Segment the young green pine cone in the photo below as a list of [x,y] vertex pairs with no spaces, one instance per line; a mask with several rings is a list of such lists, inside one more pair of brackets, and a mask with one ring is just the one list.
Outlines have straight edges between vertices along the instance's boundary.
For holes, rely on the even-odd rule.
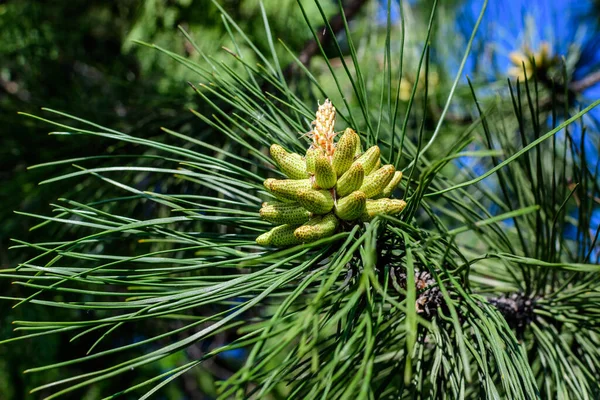
[[338,198],[343,197],[352,192],[360,188],[363,182],[364,178],[364,170],[361,164],[357,163],[353,163],[351,167],[338,179],[336,186],[336,191]]
[[305,224],[299,227],[293,232],[296,239],[304,243],[311,242],[333,235],[333,234],[337,228],[339,221],[333,214],[329,214],[322,217],[315,217]]
[[362,150],[362,146],[360,140],[360,138],[357,134],[356,148],[355,146],[354,158],[356,158],[360,156],[363,152]]
[[380,150],[378,146],[372,146],[354,162],[362,164],[365,174],[365,176],[369,175],[375,168],[376,165],[379,160],[380,156]]
[[305,160],[299,154],[293,153],[288,153],[281,145],[273,144],[270,148],[270,152],[271,156],[278,166],[281,171],[288,177],[291,179],[304,179],[308,177]]
[[299,204],[307,210],[315,214],[325,214],[332,210],[334,204],[334,200],[330,192],[326,190],[304,189],[299,191],[297,196]]
[[369,174],[371,174],[378,170],[381,166],[381,162],[380,158],[378,158],[375,165],[373,169]]
[[310,174],[314,174],[315,172],[315,165],[316,159],[318,154],[323,152],[319,149],[315,148],[313,148],[312,147],[307,150],[305,158],[306,164],[306,171]]
[[397,187],[399,184],[401,180],[403,175],[401,171],[396,171],[393,178],[392,179],[379,195],[373,197],[376,199],[379,198],[386,198],[390,197],[393,192]]
[[277,197],[281,199],[288,200],[297,200],[297,195],[299,190],[312,188],[312,184],[309,179],[295,180],[279,180],[270,178],[265,180],[263,184],[266,189],[271,193]]
[[349,195],[338,200],[335,210],[335,215],[339,218],[346,221],[350,221],[358,219],[365,212],[366,204],[366,197],[364,193],[360,191],[354,191]]
[[365,212],[361,215],[361,220],[365,221],[369,221],[377,215],[383,214],[392,216],[401,213],[406,206],[406,202],[403,200],[384,198],[385,199],[371,200],[367,200],[366,203]]
[[394,177],[395,170],[394,166],[390,164],[382,167],[370,175],[365,177],[362,185],[359,190],[365,193],[367,198],[371,198],[381,193]]
[[300,241],[296,238],[294,233],[297,226],[284,224],[276,227],[267,232],[264,233],[257,237],[256,241],[258,245],[264,246],[285,247],[293,245],[300,244]]
[[317,155],[315,162],[315,183],[317,188],[324,189],[329,189],[334,187],[337,181],[337,177],[329,160],[327,156],[322,153]]
[[332,160],[332,166],[338,177],[340,176],[348,170],[352,164],[356,147],[356,143],[358,142],[358,136],[355,131],[350,128],[347,128],[336,145],[334,154]]
[[262,219],[276,224],[284,224],[299,225],[308,221],[310,217],[310,212],[297,203],[292,203],[264,202],[260,211],[260,215]]

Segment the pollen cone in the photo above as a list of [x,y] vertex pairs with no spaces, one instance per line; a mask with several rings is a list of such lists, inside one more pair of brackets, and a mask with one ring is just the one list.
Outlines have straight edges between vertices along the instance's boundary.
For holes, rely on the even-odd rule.
[[285,247],[295,245],[301,242],[295,237],[294,232],[297,227],[297,224],[296,226],[284,224],[276,227],[265,233],[259,236],[256,240],[257,244],[264,246]]
[[352,192],[360,188],[363,182],[364,178],[364,170],[362,164],[354,163],[338,180],[336,186],[337,197],[342,197],[347,195]]
[[340,176],[348,170],[352,164],[356,147],[356,143],[358,142],[358,136],[355,131],[350,128],[347,128],[336,145],[334,154],[332,160],[332,166],[338,177]]
[[386,187],[394,177],[395,170],[394,166],[390,164],[382,167],[368,176],[366,176],[360,189],[368,197],[366,198],[371,198],[381,193]]
[[370,174],[374,169],[379,160],[380,156],[380,150],[378,146],[372,146],[355,161],[355,163],[361,163],[364,169],[365,176]]
[[335,210],[335,215],[339,218],[346,221],[350,221],[358,219],[365,212],[366,204],[366,197],[364,193],[360,191],[355,191],[338,201]]
[[327,190],[304,189],[299,191],[297,198],[300,205],[310,212],[317,214],[325,214],[332,210],[334,205],[334,201],[331,193]]
[[299,225],[308,221],[310,216],[310,212],[297,203],[288,203],[270,202],[268,203],[264,203],[260,211],[260,215],[262,219],[276,224],[286,224]]
[[287,152],[281,145],[273,144],[270,148],[270,152],[271,156],[278,166],[281,171],[288,177],[291,179],[304,179],[308,177],[305,160],[299,154]]
[[327,216],[313,218],[305,224],[297,228],[294,232],[295,238],[302,242],[312,242],[333,235],[338,225],[338,219],[332,214],[325,215]]
[[329,189],[334,187],[337,181],[337,177],[329,160],[328,157],[321,153],[317,155],[315,162],[315,183],[319,189]]
[[263,185],[268,191],[277,197],[281,199],[288,200],[297,200],[297,195],[299,190],[306,189],[310,189],[312,185],[309,179],[295,180],[288,179],[286,180],[279,180],[270,178],[264,181]]
[[319,149],[315,148],[309,148],[306,153],[306,158],[305,156],[306,164],[306,169],[309,174],[314,174],[315,172],[315,165],[316,159],[318,154],[323,152]]
[[375,217],[375,216],[383,214],[393,216],[401,213],[407,205],[405,201],[401,200],[384,198],[386,199],[371,200],[367,200],[366,205],[365,211],[361,217],[361,220],[365,221],[369,221]]
[[398,186],[401,180],[403,175],[401,171],[396,171],[393,178],[392,179],[379,195],[378,195],[373,198],[387,198],[391,196],[393,192]]
[[356,148],[355,146],[354,158],[356,158],[360,156],[363,152],[362,150],[362,146],[360,140],[360,138],[357,134]]

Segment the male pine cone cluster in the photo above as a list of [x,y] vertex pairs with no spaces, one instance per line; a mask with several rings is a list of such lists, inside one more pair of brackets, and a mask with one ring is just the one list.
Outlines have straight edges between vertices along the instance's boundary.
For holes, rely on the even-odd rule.
[[360,140],[354,129],[347,128],[337,143],[333,142],[334,137],[335,109],[327,99],[319,108],[311,135],[313,143],[304,157],[294,153],[290,153],[277,144],[273,144],[270,149],[271,156],[279,168],[289,179],[280,180],[268,179],[264,181],[265,189],[280,201],[267,202],[263,203],[260,213],[261,218],[278,226],[256,238],[258,244],[267,246],[284,247],[318,240],[333,235],[342,221],[350,223],[354,221],[368,221],[381,214],[394,215],[399,214],[407,204],[403,201],[388,198],[402,179],[402,172],[398,171],[391,165],[380,166],[380,148],[374,145],[362,154]]

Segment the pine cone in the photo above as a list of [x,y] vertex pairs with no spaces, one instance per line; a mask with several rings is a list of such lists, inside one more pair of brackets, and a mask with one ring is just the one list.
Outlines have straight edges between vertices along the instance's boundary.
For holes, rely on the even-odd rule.
[[313,141],[304,158],[298,154],[288,152],[278,144],[272,144],[270,151],[271,155],[277,166],[289,179],[268,179],[264,181],[265,189],[282,202],[264,202],[260,212],[261,218],[279,226],[257,237],[257,243],[264,246],[284,247],[318,240],[333,235],[340,225],[340,220],[346,223],[368,221],[381,214],[398,215],[406,206],[405,201],[388,198],[401,181],[402,174],[391,165],[381,166],[379,146],[373,146],[361,154],[360,138],[354,130],[347,128],[338,141],[334,144],[335,109],[327,99],[324,104],[319,106],[311,135]]

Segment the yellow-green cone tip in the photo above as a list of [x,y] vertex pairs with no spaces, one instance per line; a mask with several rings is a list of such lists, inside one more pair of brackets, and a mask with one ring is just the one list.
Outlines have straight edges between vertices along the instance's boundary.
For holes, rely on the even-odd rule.
[[375,168],[380,158],[380,150],[378,146],[373,146],[370,148],[358,158],[355,162],[356,163],[362,164],[365,174],[365,176],[370,174]]
[[381,161],[380,158],[378,158],[375,165],[373,169],[370,173],[371,174],[375,172],[376,170],[380,169],[381,165]]
[[322,217],[315,217],[305,224],[299,227],[293,232],[296,239],[304,243],[312,242],[324,238],[328,237],[334,234],[340,221],[333,214],[329,214]]
[[299,204],[307,210],[315,214],[325,214],[331,211],[334,205],[334,200],[330,192],[326,190],[304,189],[299,191],[297,196]]
[[271,203],[264,203],[260,211],[260,215],[262,219],[275,224],[286,224],[299,225],[308,221],[310,217],[310,213],[298,203],[283,203],[273,202]]
[[319,149],[315,148],[309,148],[307,151],[305,158],[306,163],[306,167],[307,173],[312,174],[314,175],[315,171],[315,165],[316,159],[318,154],[323,152]]
[[303,179],[309,177],[306,168],[306,162],[301,155],[294,153],[288,153],[281,145],[273,144],[270,148],[270,152],[271,156],[279,168],[285,175],[291,179]]
[[365,193],[367,198],[371,198],[381,193],[386,187],[394,177],[395,171],[394,166],[390,164],[382,167],[368,176],[366,176],[359,190]]
[[360,140],[360,138],[357,134],[356,148],[355,146],[354,158],[356,158],[360,156],[363,152],[362,147]]
[[356,146],[356,142],[358,142],[358,136],[355,131],[350,128],[347,128],[341,137],[336,146],[332,161],[332,166],[338,177],[340,176],[348,170],[353,163]]
[[337,177],[329,160],[328,157],[321,153],[317,155],[315,162],[315,179],[314,183],[316,184],[317,188],[324,189],[329,189],[334,187],[337,181]]
[[375,217],[375,216],[384,214],[392,216],[400,214],[403,211],[407,204],[404,200],[401,200],[385,198],[384,199],[372,200],[367,200],[365,210],[360,219],[364,221],[369,221]]
[[355,191],[350,194],[342,199],[338,200],[335,210],[335,215],[339,218],[346,221],[352,221],[358,219],[365,212],[367,199],[364,193],[360,191]]
[[267,232],[260,235],[256,240],[257,244],[264,246],[285,247],[300,244],[300,241],[296,238],[294,233],[297,226],[285,224],[276,227]]
[[285,180],[279,180],[270,178],[264,181],[264,186],[270,193],[274,195],[278,198],[286,200],[297,200],[297,194],[299,190],[312,188],[312,185],[310,179],[294,180],[289,179]]
[[376,198],[387,198],[391,196],[393,192],[398,186],[404,174],[400,171],[396,171],[393,178],[392,179],[379,195],[373,197]]
[[363,183],[365,174],[363,169],[362,164],[357,163],[353,163],[349,170],[344,173],[338,180],[336,187],[336,191],[338,198],[343,197],[354,191],[359,189]]

